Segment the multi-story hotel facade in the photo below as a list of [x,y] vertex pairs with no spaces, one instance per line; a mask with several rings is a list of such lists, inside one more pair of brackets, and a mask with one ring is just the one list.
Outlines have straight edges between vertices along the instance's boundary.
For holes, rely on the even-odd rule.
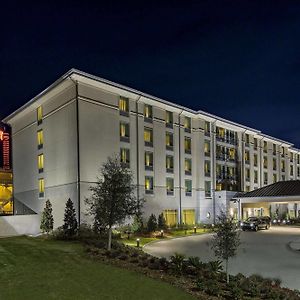
[[[232,215],[237,216],[236,207],[232,200],[237,192],[253,190],[278,181],[300,179],[300,150],[293,147],[291,143],[266,135],[259,131],[224,119],[202,111],[195,111],[138,91],[77,70],[72,69],[45,90],[3,121],[11,125],[13,146],[14,214],[34,213],[40,214],[48,198],[52,202],[56,227],[62,224],[65,204],[69,197],[74,203],[80,223],[87,220],[85,200],[90,194],[89,187],[96,182],[100,166],[112,155],[119,154],[122,162],[132,169],[137,190],[137,196],[145,199],[144,213],[145,217],[152,213],[157,215],[163,212],[168,224],[184,223],[189,224],[214,222],[220,211],[231,208]],[[271,207],[253,203],[242,207],[242,218],[254,214],[268,214]],[[287,203],[288,211],[296,217],[298,209],[297,203]]]

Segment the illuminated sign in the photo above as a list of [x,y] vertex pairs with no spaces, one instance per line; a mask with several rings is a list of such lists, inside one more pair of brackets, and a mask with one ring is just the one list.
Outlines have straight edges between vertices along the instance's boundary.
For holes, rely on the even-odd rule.
[[2,166],[0,166],[1,167],[6,170],[8,170],[11,168],[10,163],[10,137],[9,133],[5,132],[2,130],[0,130],[0,140],[2,143]]
[[0,131],[0,140],[3,141],[3,137],[4,133],[1,129]]

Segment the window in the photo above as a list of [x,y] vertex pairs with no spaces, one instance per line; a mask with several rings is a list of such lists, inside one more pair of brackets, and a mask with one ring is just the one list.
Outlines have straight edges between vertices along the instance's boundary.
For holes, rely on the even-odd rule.
[[276,155],[277,149],[277,148],[276,144],[273,144],[273,155]]
[[187,175],[191,175],[192,173],[192,160],[187,158],[185,158],[185,174]]
[[216,127],[216,136],[217,140],[224,141],[225,141],[225,129],[220,127]]
[[147,170],[151,170],[152,172],[153,168],[153,152],[150,152],[146,151],[145,154],[145,169]]
[[39,106],[37,109],[37,123],[38,125],[42,124],[43,119],[43,115],[42,106]]
[[205,181],[205,197],[211,197],[211,182],[209,181]]
[[127,167],[129,167],[130,163],[130,150],[126,148],[121,148],[120,151],[120,158],[121,164],[122,164]]
[[204,144],[204,150],[205,156],[210,157],[210,153],[211,155],[210,150],[210,141],[205,141]]
[[245,180],[249,182],[250,180],[250,170],[251,169],[247,168],[245,170]]
[[249,146],[250,142],[250,139],[249,134],[245,134],[245,145],[248,146]]
[[190,180],[186,179],[185,182],[185,192],[186,196],[191,196],[192,194],[192,180]]
[[253,159],[254,157],[254,166],[257,167],[258,165],[258,158],[257,154],[254,154]]
[[246,185],[245,190],[246,192],[250,192],[250,186],[248,185]]
[[169,177],[167,177],[166,180],[166,185],[167,195],[174,195],[174,179]]
[[273,170],[276,171],[277,169],[277,162],[276,158],[273,158]]
[[42,173],[44,170],[44,156],[45,155],[42,154],[38,155],[38,169],[39,173]]
[[300,155],[298,153],[297,156],[297,164],[300,164]]
[[39,184],[39,196],[40,198],[44,197],[45,189],[44,178],[43,180],[42,178],[38,180]]
[[264,141],[263,144],[263,151],[266,153],[268,149],[267,148],[267,141]]
[[145,193],[148,194],[153,194],[153,177],[151,176],[146,176],[145,179]]
[[281,171],[284,172],[285,172],[285,162],[283,159],[281,162]]
[[173,133],[169,132],[166,132],[166,148],[167,150],[171,150],[172,152],[173,148]]
[[285,155],[285,149],[282,145],[281,150],[281,156],[284,157]]
[[264,184],[267,185],[268,183],[268,173],[266,172],[264,172]]
[[145,146],[147,146],[152,147],[153,145],[153,130],[150,128],[145,127],[144,130],[144,136]]
[[145,104],[144,107],[144,120],[148,122],[152,122],[153,114],[152,110],[152,106],[150,105]]
[[166,158],[166,172],[171,173],[175,172],[174,171],[174,160],[173,156],[167,155]]
[[250,153],[247,149],[245,152],[245,162],[246,164],[250,164]]
[[129,123],[121,122],[120,123],[120,141],[125,142],[129,142],[130,136],[129,127]]
[[210,122],[206,121],[205,120],[204,130],[205,136],[210,136]]
[[119,100],[119,110],[121,115],[129,116],[129,99],[124,97],[120,97]]
[[254,183],[258,183],[258,171],[256,170],[254,170]]
[[37,133],[37,139],[38,145],[38,149],[42,149],[43,148],[44,140],[43,134],[43,130],[39,130]]
[[191,138],[187,137],[184,138],[185,153],[187,154],[191,154]]
[[210,165],[210,161],[205,161],[204,164],[204,172],[206,177],[210,177],[211,175]]
[[178,224],[178,215],[177,210],[164,210],[163,213],[163,215],[166,221],[167,226],[174,226]]
[[264,168],[268,168],[268,161],[267,156],[264,156],[263,159],[263,166]]
[[169,111],[166,111],[166,121],[165,119],[166,123],[166,127],[173,128],[173,113]]
[[276,183],[277,181],[277,174],[273,174],[273,183]]
[[257,138],[254,138],[254,150],[257,150],[258,145]]
[[290,153],[290,162],[293,162],[293,157],[294,157],[293,153]]
[[300,177],[300,167],[297,167],[297,177]]
[[290,169],[290,176],[293,176],[294,172],[293,171],[293,166],[291,164]]
[[231,161],[235,161],[236,159],[236,152],[234,148],[229,148],[228,153],[228,159]]
[[282,181],[285,181],[285,175],[282,175]]
[[188,117],[184,117],[184,126],[185,132],[191,132],[191,118]]

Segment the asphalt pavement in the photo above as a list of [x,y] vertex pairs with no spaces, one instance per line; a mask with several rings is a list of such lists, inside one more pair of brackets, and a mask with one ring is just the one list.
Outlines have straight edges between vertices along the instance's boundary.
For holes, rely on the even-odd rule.
[[[236,258],[230,259],[229,270],[231,274],[243,273],[248,276],[252,274],[259,274],[265,277],[274,278],[280,278],[283,286],[293,289],[300,289],[300,227],[278,226],[273,226],[268,230],[261,230],[257,232],[250,232],[248,231],[240,233],[241,243]],[[176,252],[184,254],[187,256],[198,256],[203,261],[217,260],[211,247],[212,234],[204,234],[172,239],[173,240],[164,240],[148,244],[144,247],[144,251],[153,255],[161,257],[169,257]]]

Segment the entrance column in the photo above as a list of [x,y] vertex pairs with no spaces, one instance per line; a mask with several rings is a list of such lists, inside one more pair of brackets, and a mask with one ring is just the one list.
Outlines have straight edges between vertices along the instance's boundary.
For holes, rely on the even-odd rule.
[[238,208],[237,206],[238,210],[238,221],[241,221],[242,217],[242,210],[241,199],[238,199],[237,204]]

